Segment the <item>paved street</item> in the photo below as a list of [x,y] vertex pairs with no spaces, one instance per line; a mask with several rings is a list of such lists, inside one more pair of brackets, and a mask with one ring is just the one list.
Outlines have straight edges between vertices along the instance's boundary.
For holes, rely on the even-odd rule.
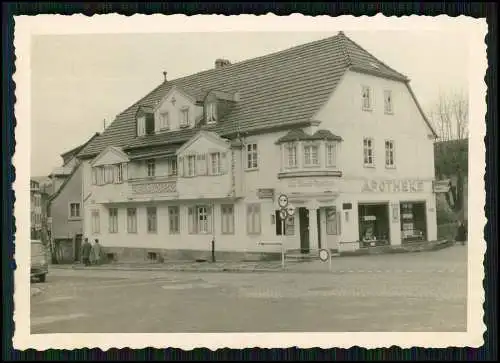
[[32,333],[82,333],[239,332],[350,331],[466,331],[466,266],[466,246],[455,246],[435,252],[337,258],[333,260],[333,270],[330,274],[326,265],[318,262],[296,264],[289,272],[237,273],[204,273],[153,271],[123,271],[52,269],[46,283],[33,283],[43,291],[31,298],[31,315]]

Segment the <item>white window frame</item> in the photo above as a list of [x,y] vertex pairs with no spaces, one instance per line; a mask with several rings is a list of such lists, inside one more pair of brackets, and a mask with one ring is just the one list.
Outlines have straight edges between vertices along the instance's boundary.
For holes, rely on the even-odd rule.
[[155,177],[156,175],[156,160],[154,159],[147,159],[146,162],[146,172],[148,177]]
[[196,155],[187,155],[187,165],[186,176],[191,177],[197,176],[196,175]]
[[[339,235],[340,229],[339,222],[340,224],[340,217],[339,212],[335,206],[331,207],[324,208],[325,214],[326,234],[329,235]],[[331,217],[329,217],[329,212],[332,212]]]
[[[320,165],[320,157],[319,152],[320,146],[316,143],[304,143],[303,145],[304,167],[316,167]],[[313,159],[313,153],[312,151],[314,147],[316,150],[316,160]],[[307,150],[309,150],[310,149],[309,153]]]
[[[137,233],[137,208],[127,208],[127,232],[130,233]],[[133,213],[130,212],[134,211],[133,212]]]
[[[298,166],[298,143],[296,142],[292,142],[284,144],[285,150],[285,162],[286,168],[297,168]],[[290,150],[294,150],[293,154]]]
[[98,169],[96,167],[92,167],[91,176],[91,181],[92,185],[98,185],[98,176],[97,178],[98,173]]
[[211,205],[197,205],[188,207],[188,234],[208,234],[212,233],[212,227],[213,211]]
[[146,134],[146,117],[144,116],[142,116],[137,118],[137,135],[138,137],[147,135]]
[[[81,218],[81,203],[76,201],[72,201],[68,203],[68,219],[72,219],[72,220]],[[73,206],[75,206],[75,213],[73,213]],[[34,200],[37,201],[38,197]]]
[[245,169],[248,170],[254,170],[258,169],[258,144],[256,143],[250,143],[245,145],[245,150],[246,158]]
[[[158,232],[158,220],[157,216],[158,212],[157,207],[148,207],[146,208],[147,226],[147,233],[150,234],[154,234]],[[150,212],[154,211],[154,213]]]
[[231,235],[235,233],[235,225],[234,214],[235,208],[234,204],[221,204],[220,208],[221,212],[221,234],[231,234]]
[[169,234],[180,234],[180,210],[179,206],[168,206],[169,229]]
[[[118,233],[118,208],[114,207],[116,208],[110,208],[108,209],[109,223],[109,228],[108,226],[109,233]],[[117,213],[112,213],[112,212],[116,212]]]
[[373,103],[372,90],[370,86],[363,85],[362,88],[362,109],[366,111],[371,111]]
[[210,159],[209,160],[210,165],[209,172],[210,170],[210,175],[220,175],[221,173],[221,153],[219,152],[214,152],[209,154]]
[[247,235],[260,235],[262,229],[261,224],[261,205],[258,203],[251,203],[246,205],[246,213]]
[[168,175],[171,176],[177,176],[178,174],[178,164],[177,157],[175,156],[173,157],[169,157],[168,160]]
[[393,103],[392,90],[385,90],[384,93],[384,110],[385,114],[387,114],[392,115],[394,112],[393,107]]
[[[367,137],[363,138],[363,163],[364,167],[375,167],[375,146],[374,139],[370,137]],[[371,157],[371,162],[370,160]]]
[[159,126],[160,131],[170,130],[170,118],[169,111],[164,111],[159,113],[160,119],[160,128]]
[[396,167],[395,158],[395,144],[394,140],[385,140],[385,164],[386,168],[394,168]]
[[180,110],[180,119],[179,124],[181,128],[190,126],[189,125],[189,107],[185,107]]
[[337,166],[337,162],[338,146],[337,142],[329,142],[325,143],[325,154],[326,166],[329,167],[335,167]]
[[118,164],[115,166],[114,177],[114,183],[117,184],[123,183],[123,168],[124,170],[123,164]]
[[206,109],[206,121],[207,125],[215,124],[217,121],[217,106],[215,102],[211,102],[207,104]]

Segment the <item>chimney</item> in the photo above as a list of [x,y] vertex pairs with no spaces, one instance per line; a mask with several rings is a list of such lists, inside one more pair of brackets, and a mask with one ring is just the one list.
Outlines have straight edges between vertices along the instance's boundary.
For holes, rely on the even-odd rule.
[[164,81],[165,83],[167,80],[167,72],[165,71],[163,71]]
[[228,60],[224,59],[216,59],[215,64],[215,68],[217,69],[222,68],[231,64],[232,63]]

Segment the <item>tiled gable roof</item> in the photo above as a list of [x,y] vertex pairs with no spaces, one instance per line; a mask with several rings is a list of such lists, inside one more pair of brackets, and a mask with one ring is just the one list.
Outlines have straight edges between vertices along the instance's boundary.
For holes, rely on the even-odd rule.
[[346,70],[351,65],[365,66],[369,62],[376,63],[385,75],[405,81],[405,77],[389,68],[362,49],[340,32],[338,35],[294,47],[283,51],[205,71],[177,79],[164,82],[143,98],[120,114],[103,133],[80,152],[79,157],[93,157],[109,145],[121,146],[126,150],[141,147],[183,142],[187,140],[200,130],[196,127],[168,133],[136,137],[135,113],[139,105],[154,107],[168,92],[175,85],[198,99],[211,90],[223,90],[230,93],[239,93],[240,99],[226,116],[215,125],[206,128],[222,136],[248,132],[276,127],[291,127],[307,124],[332,93]]
[[338,141],[342,141],[341,137],[334,134],[331,131],[322,129],[317,131],[308,139],[313,140],[319,140]]
[[342,141],[341,137],[334,134],[328,130],[317,130],[313,135],[309,135],[305,133],[302,129],[293,129],[276,141],[276,144],[299,141],[327,140],[332,141]]

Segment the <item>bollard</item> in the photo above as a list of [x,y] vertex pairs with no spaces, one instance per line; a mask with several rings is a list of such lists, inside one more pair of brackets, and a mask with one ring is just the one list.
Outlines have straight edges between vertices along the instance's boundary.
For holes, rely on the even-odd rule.
[[212,259],[212,263],[215,263],[216,262],[215,255],[215,238],[213,238],[211,242],[211,251]]

